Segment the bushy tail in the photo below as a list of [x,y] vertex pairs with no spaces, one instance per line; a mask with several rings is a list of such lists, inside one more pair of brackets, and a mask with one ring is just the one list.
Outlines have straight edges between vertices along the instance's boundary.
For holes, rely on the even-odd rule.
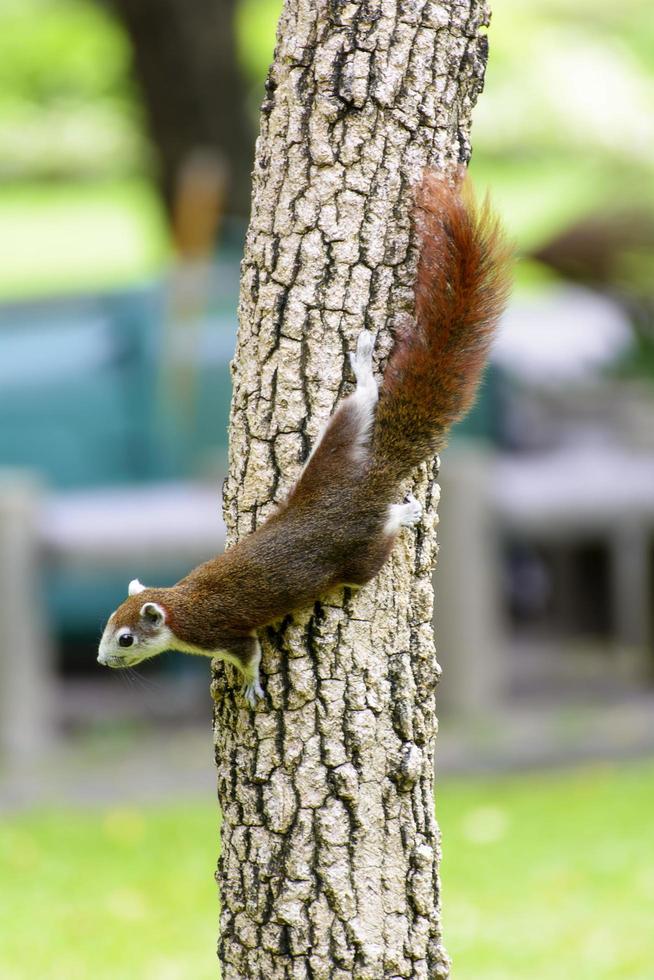
[[374,468],[396,484],[417,465],[443,447],[448,429],[472,405],[495,328],[507,300],[510,287],[512,252],[487,202],[477,208],[466,180],[454,185],[431,172],[423,178],[416,195],[416,219],[420,237],[420,252],[415,295],[415,323],[400,333],[382,381],[373,437]]

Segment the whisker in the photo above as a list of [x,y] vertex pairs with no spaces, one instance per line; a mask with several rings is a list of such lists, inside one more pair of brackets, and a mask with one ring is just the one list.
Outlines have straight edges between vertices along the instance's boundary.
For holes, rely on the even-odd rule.
[[144,690],[149,692],[158,691],[160,686],[153,678],[144,675],[134,667],[130,667],[129,670],[135,683]]
[[121,679],[121,683],[131,690],[134,685],[133,679],[130,675],[129,669],[122,669],[117,672]]

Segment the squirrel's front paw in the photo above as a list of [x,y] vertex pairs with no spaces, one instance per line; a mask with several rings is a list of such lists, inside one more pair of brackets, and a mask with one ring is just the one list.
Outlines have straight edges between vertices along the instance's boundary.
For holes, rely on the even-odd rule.
[[418,500],[411,494],[407,494],[404,503],[390,505],[388,511],[388,517],[385,526],[385,532],[388,534],[395,534],[403,527],[413,527],[420,521],[422,514],[422,507]]
[[255,708],[258,700],[264,697],[264,691],[258,679],[254,679],[254,680],[243,685],[242,692],[243,695],[253,709]]

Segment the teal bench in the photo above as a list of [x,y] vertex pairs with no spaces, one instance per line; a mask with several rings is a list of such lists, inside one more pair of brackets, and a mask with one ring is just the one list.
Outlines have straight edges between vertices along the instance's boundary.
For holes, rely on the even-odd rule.
[[[200,471],[213,470],[217,480],[226,458],[231,379],[228,365],[235,346],[238,264],[234,259],[216,266],[210,301],[196,325],[196,349],[187,354],[193,376],[192,420],[181,420],[173,391],[161,387],[163,343],[170,302],[163,285],[110,294],[6,305],[0,308],[0,467],[35,471],[48,491],[66,492],[111,486],[133,487],[166,481],[188,479]],[[49,610],[60,631],[68,636],[95,634],[106,612],[124,596],[124,574],[106,571],[91,578],[54,569],[45,577]],[[169,567],[161,572],[171,579],[186,568]]]

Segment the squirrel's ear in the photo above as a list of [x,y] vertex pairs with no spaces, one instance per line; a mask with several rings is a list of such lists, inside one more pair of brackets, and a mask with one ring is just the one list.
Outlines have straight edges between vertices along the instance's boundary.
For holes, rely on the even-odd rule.
[[160,626],[164,624],[166,619],[166,613],[164,608],[157,603],[151,602],[147,602],[141,607],[140,614],[141,618],[150,625],[156,626]]
[[135,580],[130,581],[128,588],[128,596],[133,596],[139,594],[147,588],[137,579],[133,579]]

